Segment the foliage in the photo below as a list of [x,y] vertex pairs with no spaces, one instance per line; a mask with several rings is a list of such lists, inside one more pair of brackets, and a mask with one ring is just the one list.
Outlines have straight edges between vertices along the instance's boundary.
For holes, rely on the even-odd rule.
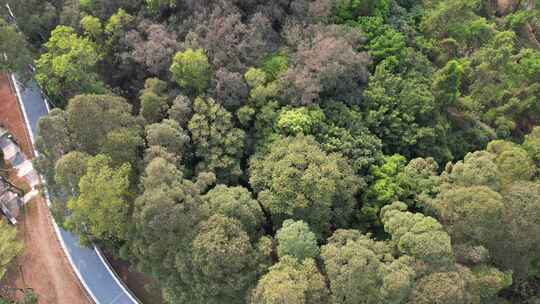
[[[130,254],[136,262],[139,269],[154,276],[162,286],[165,296],[172,299],[179,298],[194,300],[194,296],[191,290],[192,286],[191,253],[191,243],[198,231],[194,228],[205,218],[205,214],[201,207],[202,203],[201,192],[207,190],[188,180],[184,179],[182,172],[178,170],[176,166],[165,159],[156,156],[147,166],[141,179],[142,194],[136,198],[133,218],[134,232],[129,247]],[[156,242],[157,238],[161,242]]]
[[141,102],[141,107],[140,114],[145,118],[147,122],[152,123],[160,122],[167,115],[165,115],[168,108],[168,104],[166,96],[163,96],[166,89],[166,83],[158,79],[154,78],[150,78],[145,81],[145,87],[141,94],[140,98]]
[[217,185],[204,196],[205,206],[208,210],[208,214],[215,215],[222,215],[232,219],[238,220],[242,225],[242,227],[250,237],[250,238],[255,239],[264,221],[264,217],[261,208],[255,199],[253,199],[251,194],[248,189],[239,186],[233,187],[227,187],[223,185]]
[[80,151],[95,155],[106,140],[109,132],[122,128],[138,130],[138,123],[131,114],[131,105],[123,98],[115,96],[105,95],[80,95],[71,99],[66,110],[67,120],[67,126],[70,134],[68,136],[78,144],[74,147]]
[[279,117],[277,121],[277,128],[287,135],[306,134],[304,135],[312,134],[317,125],[320,125],[324,119],[324,114],[321,110],[317,108],[309,109],[305,107],[290,109],[289,110],[285,109],[281,112]]
[[77,35],[74,29],[66,26],[59,26],[51,33],[51,37],[45,45],[47,52],[42,54],[36,62],[37,73],[36,78],[39,83],[53,99],[61,105],[65,105],[66,100],[78,94],[102,93],[106,92],[105,85],[100,81],[99,76],[96,72],[96,65],[101,58],[101,56],[98,52],[96,44],[88,39]]
[[100,20],[98,18],[91,16],[86,16],[82,18],[80,22],[81,26],[85,32],[86,33],[90,35],[93,39],[99,39],[103,31],[102,25]]
[[174,57],[170,70],[175,81],[184,89],[189,93],[194,94],[202,94],[207,87],[210,77],[210,66],[207,58],[202,49],[195,50],[187,49],[186,51],[177,53]]
[[383,159],[383,164],[379,166],[372,166],[371,173],[374,178],[374,180],[364,194],[364,205],[361,210],[363,216],[369,221],[376,221],[381,208],[386,205],[400,199],[403,195],[404,191],[398,181],[399,175],[404,169],[406,161],[405,157],[398,154],[392,156],[388,156]]
[[288,69],[289,63],[289,59],[286,53],[277,53],[264,59],[262,65],[262,69],[268,76],[270,81],[277,79],[280,75]]
[[250,303],[254,303],[275,304],[284,302],[298,304],[308,303],[319,304],[328,303],[329,293],[325,285],[324,279],[317,269],[314,260],[308,259],[301,262],[289,256],[285,256],[276,264],[271,267],[268,273],[261,278],[251,298]]
[[198,295],[197,303],[239,303],[243,303],[243,296],[248,288],[255,283],[257,261],[255,250],[249,241],[249,236],[241,227],[241,223],[236,220],[219,215],[215,215],[201,225],[200,231],[192,243],[193,251],[192,255],[194,271],[193,291]]
[[2,56],[0,62],[0,71],[4,73],[7,72],[18,72],[25,76],[27,69],[27,65],[31,63],[32,57],[25,38],[15,27],[15,26],[7,24],[4,20],[0,19],[0,53]]
[[375,241],[357,231],[351,230],[337,230],[329,239],[327,245],[323,246],[321,254],[323,258],[330,283],[333,303],[399,303],[405,299],[411,287],[414,276],[414,272],[404,260],[384,261],[389,252],[389,248],[384,244]]
[[13,261],[16,256],[22,252],[23,248],[23,244],[16,238],[17,232],[16,228],[10,227],[6,221],[2,219],[0,222],[0,272],[0,279],[4,277],[8,269],[9,264]]
[[179,158],[181,158],[186,155],[187,145],[190,141],[190,139],[186,131],[174,120],[166,119],[159,123],[148,125],[145,127],[147,144],[151,147],[156,146],[163,147],[166,151],[174,155]]
[[281,229],[277,231],[276,238],[278,242],[277,251],[280,258],[288,255],[297,258],[300,262],[308,258],[314,259],[318,256],[319,250],[316,237],[314,233],[310,231],[309,227],[304,221],[294,221],[289,219],[284,221]]
[[442,225],[434,218],[418,213],[414,214],[405,210],[407,209],[405,204],[400,201],[384,207],[381,212],[381,218],[386,232],[392,235],[392,243],[401,253],[413,257],[434,267],[445,266],[453,262],[454,257],[452,249],[450,236],[444,230]]
[[80,195],[68,202],[68,207],[70,211],[70,215],[67,219],[65,225],[68,229],[78,234],[83,243],[87,243],[94,240],[113,241],[122,240],[126,238],[130,194],[129,187],[129,176],[131,168],[129,164],[125,164],[118,168],[111,168],[111,158],[103,155],[98,155],[88,160],[86,166],[86,172],[81,178],[79,183]]
[[237,180],[241,176],[240,160],[244,143],[244,138],[245,134],[241,129],[235,128],[232,119],[232,115],[212,99],[196,98],[193,104],[193,109],[194,113],[188,124],[188,128],[191,133],[192,140],[196,147],[195,154],[200,160],[197,166],[197,171],[211,171],[215,173],[219,181],[225,182]]
[[331,226],[340,227],[346,227],[351,221],[355,206],[354,196],[362,185],[362,181],[354,175],[351,168],[343,157],[336,154],[325,154],[312,137],[297,136],[293,138],[287,138],[274,142],[267,154],[251,160],[250,167],[250,183],[259,194],[259,199],[263,206],[269,210],[275,228],[279,228],[284,220],[289,218],[305,221],[313,230],[319,239],[329,234]]
[[96,241],[152,278],[167,303],[443,303],[448,304],[529,303],[536,301],[540,274],[539,239],[540,91],[540,19],[537,1],[399,0],[288,0],[273,1],[119,0],[9,0],[16,19],[3,9],[0,13],[12,25],[0,24],[0,48],[16,60],[0,66],[5,70],[26,70],[32,54],[37,54],[37,79],[57,108],[38,123],[36,167],[44,178],[52,201],[51,211],[57,221],[82,235],[83,241]]

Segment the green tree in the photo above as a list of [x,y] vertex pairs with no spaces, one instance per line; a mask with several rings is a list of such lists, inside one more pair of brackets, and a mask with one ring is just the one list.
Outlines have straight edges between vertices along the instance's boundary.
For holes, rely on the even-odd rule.
[[224,185],[217,185],[204,196],[205,206],[207,208],[210,215],[222,215],[237,220],[241,223],[243,228],[252,240],[257,236],[264,222],[264,215],[257,201],[252,196],[248,189],[239,186],[233,187],[228,187]]
[[195,183],[183,178],[182,172],[172,163],[162,158],[157,157],[149,162],[141,179],[142,194],[136,198],[133,219],[134,230],[129,247],[129,252],[133,257],[139,270],[151,275],[159,282],[166,299],[173,302],[194,303],[194,296],[192,290],[193,275],[191,263],[191,243],[198,233],[196,228],[206,217],[205,212],[201,207],[203,203],[200,193],[207,189],[202,189]]
[[481,1],[453,0],[448,1],[433,1],[428,7],[421,23],[422,30],[430,37],[439,41],[452,40],[465,52],[469,48],[476,47],[491,37],[493,31],[484,18],[482,18],[476,14],[481,5]]
[[202,49],[195,50],[191,49],[187,49],[186,51],[176,53],[173,60],[170,70],[172,74],[173,79],[179,84],[181,88],[186,89],[190,94],[197,95],[203,93],[208,86],[211,76],[210,65],[207,57]]
[[471,153],[469,153],[464,157],[463,161],[459,161],[453,165],[447,167],[447,172],[443,175],[443,179],[455,186],[462,186],[466,187],[477,186],[486,186],[496,191],[499,191],[501,187],[501,173],[495,162],[495,155],[485,151],[478,151]]
[[[494,161],[498,168],[501,174],[501,183],[506,184],[519,180],[529,180],[533,178],[537,170],[533,161],[529,156],[526,150],[519,146],[509,142],[497,141],[493,141],[488,144],[486,150],[496,155]],[[494,146],[502,146],[502,148],[497,148]]]
[[392,261],[389,257],[390,249],[385,243],[375,241],[355,230],[337,230],[328,240],[328,244],[322,247],[321,255],[324,261],[325,268],[330,284],[333,302],[337,304],[358,303],[401,303],[406,299],[413,284],[414,272],[405,259]]
[[271,146],[267,154],[252,159],[250,165],[250,183],[257,193],[259,200],[263,205],[270,212],[275,229],[280,227],[282,222],[289,218],[306,221],[319,238],[329,234],[331,227],[345,227],[349,224],[356,206],[355,195],[362,185],[362,181],[352,173],[352,169],[345,159],[337,154],[326,154],[312,137],[297,136],[293,138],[287,138],[275,141]]
[[15,27],[6,23],[3,19],[0,19],[0,55],[0,72],[4,73],[9,72],[7,73],[15,72],[20,73],[24,76],[27,70],[27,64],[32,63],[32,57],[25,38],[21,33],[19,33]]
[[63,156],[56,162],[54,170],[55,174],[55,181],[62,187],[65,192],[74,197],[79,194],[79,182],[81,178],[85,175],[89,155],[81,152],[75,151],[71,151]]
[[145,129],[146,133],[146,139],[149,146],[160,146],[166,149],[170,153],[176,156],[180,159],[186,155],[186,152],[190,139],[187,133],[175,120],[166,119],[161,122],[149,125],[147,125]]
[[106,92],[105,85],[99,80],[99,76],[96,72],[96,64],[101,60],[101,56],[97,50],[97,46],[87,38],[83,38],[78,36],[73,28],[63,26],[59,26],[51,33],[51,37],[45,45],[46,50],[36,62],[37,73],[36,78],[39,83],[54,100],[60,105],[65,105],[68,99],[78,94],[87,94],[91,93],[102,94]]
[[[21,1],[0,0],[0,5],[5,8],[8,3],[13,13],[16,17],[17,26],[24,35],[28,38],[29,43],[34,47],[38,47],[45,43],[50,35],[50,33],[58,23],[58,8],[57,3],[50,1],[35,0]],[[4,9],[1,16],[9,18],[7,9]],[[10,40],[1,40],[5,42]]]
[[326,103],[323,109],[325,114],[326,120],[320,127],[314,135],[318,142],[320,142],[323,149],[328,153],[339,153],[348,158],[358,176],[366,176],[366,180],[370,179],[369,168],[373,165],[380,163],[383,157],[381,140],[372,133],[367,128],[362,114],[357,107],[349,107],[343,103],[339,102]]
[[523,281],[528,278],[540,276],[540,259],[537,253],[540,248],[540,224],[539,220],[540,200],[540,185],[538,182],[516,181],[503,193],[504,213],[501,223],[497,229],[504,234],[494,242],[489,248],[497,264],[501,265],[503,269],[511,269],[513,272],[513,276],[516,281]]
[[147,122],[152,123],[160,122],[161,120],[165,118],[166,112],[168,108],[168,102],[165,93],[166,87],[166,83],[156,78],[150,78],[145,81],[145,86],[144,90],[142,90],[140,98],[141,103],[141,107],[140,114],[145,118]]
[[125,240],[128,226],[128,214],[130,207],[129,201],[131,197],[129,186],[129,177],[131,168],[129,164],[125,164],[118,168],[111,167],[111,160],[108,156],[98,155],[89,159],[87,163],[87,167],[85,175],[81,178],[79,183],[80,193],[78,197],[71,199],[68,203],[68,207],[71,212],[70,216],[66,220],[65,226],[78,235],[83,243],[87,243],[95,240],[110,241],[114,242],[120,240]]
[[369,223],[378,224],[378,215],[382,207],[388,204],[390,204],[404,196],[405,191],[399,181],[399,174],[403,171],[406,164],[406,159],[401,155],[397,154],[390,156],[383,157],[383,163],[379,166],[372,166],[370,174],[375,178],[373,182],[365,192],[363,199],[364,203],[361,209],[361,217]]
[[454,60],[448,62],[445,66],[434,75],[434,80],[433,85],[434,93],[437,103],[438,103],[445,107],[451,106],[455,105],[461,93],[461,81],[463,70],[463,68],[459,62]]
[[492,303],[498,300],[497,294],[503,290],[511,286],[513,282],[512,276],[512,272],[510,271],[503,272],[494,267],[490,267],[486,265],[479,265],[472,269],[475,280],[481,300],[481,303]]
[[276,80],[281,74],[287,71],[289,64],[289,59],[287,54],[280,52],[267,57],[263,59],[262,66],[261,68],[265,73],[268,77],[270,81]]
[[177,0],[144,0],[145,3],[147,8],[152,12],[156,12],[162,7],[168,6],[173,7],[175,7],[177,2]]
[[17,255],[21,253],[23,249],[23,244],[16,238],[17,232],[16,228],[9,226],[6,220],[0,219],[0,279],[2,279],[6,273],[8,269],[9,264],[15,259]]
[[138,128],[118,128],[107,133],[106,137],[102,143],[100,149],[100,153],[107,155],[112,159],[112,165],[116,167],[126,163],[130,164],[135,169],[138,165],[141,152],[144,144],[143,139]]
[[192,244],[192,254],[194,273],[192,287],[197,297],[196,303],[244,303],[247,290],[256,284],[257,262],[255,248],[251,245],[248,234],[242,229],[242,225],[239,221],[220,215],[215,215],[202,224],[199,232]]
[[444,230],[442,225],[434,218],[418,213],[413,214],[407,211],[407,206],[401,202],[396,202],[381,209],[381,219],[384,225],[384,230],[392,236],[392,245],[401,253],[415,258],[428,264],[433,269],[440,267],[446,267],[449,265],[453,265],[454,259],[450,236]]
[[80,24],[83,30],[89,35],[96,41],[98,41],[101,36],[103,32],[103,27],[99,18],[97,18],[93,16],[87,15],[81,19]]
[[199,161],[196,168],[198,172],[207,171],[211,171],[215,173],[219,182],[226,183],[237,180],[241,176],[240,159],[243,153],[245,133],[241,129],[235,128],[232,119],[232,115],[212,99],[197,98],[193,104],[193,109],[194,113],[188,125],[195,151],[195,154]]
[[280,303],[301,304],[320,304],[329,303],[329,292],[327,288],[323,277],[320,273],[313,259],[307,259],[301,262],[289,256],[285,256],[276,264],[271,267],[266,275],[261,278],[253,292],[249,302],[252,304],[276,304]]
[[49,115],[41,118],[38,122],[38,135],[36,139],[36,148],[39,152],[39,154],[34,161],[35,168],[46,178],[49,190],[53,194],[57,191],[54,176],[55,174],[53,169],[56,162],[59,159],[65,154],[74,149],[74,145],[69,131],[66,112],[60,109],[52,109]]
[[315,234],[311,232],[308,225],[302,221],[289,220],[284,221],[280,230],[277,231],[276,238],[278,242],[277,251],[279,257],[282,258],[287,255],[296,258],[300,261],[310,258],[311,259],[317,258],[319,251]]
[[342,22],[351,21],[356,19],[361,16],[374,16],[383,17],[386,15],[390,5],[390,2],[386,0],[381,1],[375,0],[362,1],[356,0],[339,0],[335,2],[335,13],[338,22]]
[[529,156],[535,163],[537,167],[540,167],[540,127],[535,127],[531,132],[531,133],[525,136],[525,139],[523,144],[523,148],[528,152]]
[[435,200],[428,205],[434,209],[438,217],[452,238],[453,243],[465,243],[470,242],[475,245],[481,245],[488,246],[501,237],[498,231],[502,220],[504,208],[501,195],[487,187],[483,186],[477,186],[473,187],[456,187],[449,190],[445,190],[440,193]]
[[123,31],[123,29],[133,21],[134,17],[127,13],[124,9],[120,8],[115,14],[111,15],[106,24],[104,29],[106,33],[113,37],[113,42]]
[[459,267],[457,271],[445,272],[438,272],[427,275],[418,280],[411,297],[412,303],[425,304],[456,304],[460,303],[467,304],[474,304],[479,303],[479,297],[474,286],[474,278],[470,270],[464,267]]
[[80,95],[70,100],[69,104],[66,110],[67,114],[67,126],[76,149],[80,151],[93,155],[97,154],[100,150],[103,144],[107,139],[107,134],[112,131],[122,128],[137,130],[140,124],[131,113],[133,109],[124,98],[120,97],[105,95]]
[[381,26],[382,32],[369,41],[367,48],[370,55],[378,62],[387,58],[391,56],[400,56],[402,51],[406,46],[406,37],[401,33],[390,27]]
[[284,108],[281,112],[277,120],[277,128],[286,135],[293,135],[302,134],[306,135],[313,134],[314,129],[323,122],[325,118],[323,112],[317,107],[309,108],[303,107],[291,109]]
[[[414,54],[403,56],[397,67],[406,71],[401,73],[394,71],[395,60],[387,59],[377,66],[374,73],[370,78],[362,103],[362,109],[365,114],[366,123],[370,130],[382,140],[385,153],[390,154],[398,153],[407,157],[420,156],[432,156],[437,159],[446,160],[451,159],[451,155],[444,142],[438,143],[444,133],[444,124],[439,117],[441,111],[437,106],[431,88],[431,79],[428,78],[432,68],[431,63],[421,56],[422,55]],[[418,64],[411,64],[409,60],[422,61],[427,71],[421,71]]]

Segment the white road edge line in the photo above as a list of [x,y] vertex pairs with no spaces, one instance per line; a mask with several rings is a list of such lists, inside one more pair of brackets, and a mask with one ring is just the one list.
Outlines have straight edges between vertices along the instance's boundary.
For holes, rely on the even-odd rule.
[[[73,261],[65,243],[62,237],[58,226],[51,213],[48,207],[48,212],[56,234],[60,244],[72,268],[76,274],[79,280],[83,285],[86,291],[92,299],[96,304],[100,304],[100,303],[90,289]],[[34,140],[31,127],[28,118],[26,114],[26,109],[22,100],[19,87],[15,76],[11,73],[11,77],[13,81],[16,91],[18,102],[22,109],[25,122],[27,128],[27,132],[31,134],[30,135],[33,147],[32,147],[36,156],[38,155],[38,153],[34,146]],[[51,203],[47,189],[44,186],[44,195],[46,200],[47,206],[50,207]],[[40,175],[40,177],[43,182],[43,179]]]
[[32,131],[27,114],[26,113],[26,109],[24,103],[22,102],[22,98],[16,77],[12,74],[11,73],[11,78],[16,91],[16,93],[19,105],[22,109],[23,114],[25,122],[27,127],[27,131],[29,134],[34,152],[38,152],[34,149],[35,142]]
[[128,296],[134,303],[141,303],[125,286],[123,282],[119,279],[116,273],[117,272],[112,271],[110,265],[107,260],[103,257],[101,250],[96,246],[94,246],[94,249],[98,256],[106,267],[107,269],[112,275],[114,279],[121,288]]

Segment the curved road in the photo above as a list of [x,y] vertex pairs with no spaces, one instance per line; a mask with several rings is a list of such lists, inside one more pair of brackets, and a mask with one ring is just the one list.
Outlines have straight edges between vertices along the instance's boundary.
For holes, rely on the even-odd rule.
[[[88,293],[96,304],[141,304],[131,293],[118,278],[100,252],[98,248],[86,248],[79,245],[77,237],[59,227],[54,223],[56,232],[64,250],[78,277]],[[18,97],[26,122],[31,139],[33,145],[37,136],[37,125],[40,118],[48,114],[49,108],[46,101],[43,97],[39,88],[36,83],[32,79],[25,88],[19,83],[16,87]],[[11,77],[17,83],[15,76]]]

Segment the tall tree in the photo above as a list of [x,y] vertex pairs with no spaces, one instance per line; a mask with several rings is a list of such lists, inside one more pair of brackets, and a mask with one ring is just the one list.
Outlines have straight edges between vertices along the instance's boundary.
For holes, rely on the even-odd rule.
[[252,245],[246,232],[242,229],[242,225],[239,221],[220,215],[214,215],[202,224],[199,232],[192,244],[192,254],[194,273],[192,287],[197,296],[196,303],[243,303],[247,290],[254,286],[257,273],[257,262],[255,249]]
[[190,94],[196,95],[204,92],[208,85],[211,78],[210,66],[207,57],[202,49],[193,50],[188,48],[186,51],[176,53],[173,60],[170,70],[173,78],[178,84]]
[[140,124],[132,115],[132,107],[124,98],[115,96],[105,95],[80,95],[70,100],[69,104],[66,110],[67,116],[68,128],[70,132],[70,136],[75,144],[75,149],[91,154],[96,154],[100,149],[106,139],[109,132],[122,128],[137,130]]
[[390,248],[386,244],[377,242],[362,234],[358,231],[350,230],[338,230],[328,239],[328,244],[322,247],[321,255],[324,262],[332,293],[332,302],[337,304],[360,303],[400,303],[406,299],[412,286],[415,274],[413,269],[404,261],[397,260],[384,262],[384,256],[390,252]]
[[27,71],[27,65],[32,62],[32,57],[27,44],[25,37],[12,25],[7,24],[3,19],[0,19],[0,55],[0,72],[4,73],[8,72],[9,73],[16,72],[24,76]]
[[146,133],[146,139],[149,146],[160,146],[170,153],[181,159],[187,155],[188,146],[190,139],[187,133],[175,120],[166,119],[161,122],[149,125],[147,125],[145,129]]
[[195,150],[195,154],[199,161],[197,168],[198,172],[207,171],[211,171],[215,173],[219,181],[225,183],[231,182],[237,180],[241,176],[240,159],[243,153],[245,133],[241,129],[235,128],[231,114],[211,98],[197,98],[193,104],[193,109],[194,113],[188,124]]
[[97,240],[115,243],[126,238],[131,195],[129,187],[129,176],[131,168],[129,164],[125,164],[118,168],[113,168],[109,157],[102,155],[98,155],[89,159],[87,163],[87,167],[85,175],[80,180],[79,186],[80,192],[78,197],[74,198],[68,202],[68,207],[71,213],[67,219],[65,225],[68,229],[74,232],[79,236],[82,243],[86,243]]
[[276,264],[270,268],[268,273],[261,278],[250,299],[250,303],[255,304],[276,304],[280,303],[303,304],[318,304],[329,303],[329,292],[324,281],[324,277],[320,273],[313,259],[307,259],[301,262],[289,256],[285,256]]
[[191,263],[191,243],[198,233],[196,228],[206,217],[205,212],[201,207],[203,203],[200,193],[206,189],[184,178],[182,172],[172,163],[162,158],[157,157],[149,162],[141,179],[142,193],[136,200],[133,218],[134,231],[129,245],[130,253],[136,262],[137,268],[156,278],[163,290],[164,296],[169,302],[192,303],[196,300],[192,290],[193,275]]
[[204,196],[205,202],[205,206],[208,210],[209,214],[214,215],[219,214],[237,220],[242,224],[242,228],[246,231],[252,240],[257,236],[265,220],[263,212],[257,201],[252,196],[248,189],[239,186],[233,187],[228,187],[224,185],[217,185]]
[[96,72],[96,65],[101,58],[95,43],[86,38],[78,36],[73,28],[65,26],[59,26],[52,32],[49,40],[45,45],[46,50],[36,62],[37,73],[36,78],[39,83],[54,100],[60,105],[65,105],[68,99],[78,94],[84,93],[88,94],[93,93],[101,94],[107,91],[104,84],[100,81],[99,76]]
[[145,88],[141,92],[140,99],[141,103],[141,107],[140,114],[145,118],[148,123],[156,123],[160,121],[165,118],[166,112],[168,108],[168,103],[167,98],[165,94],[166,87],[166,83],[156,78],[148,78],[145,82]]
[[320,239],[329,234],[332,228],[345,227],[350,223],[356,206],[355,195],[362,185],[362,181],[354,175],[351,168],[345,159],[337,154],[326,154],[312,137],[297,136],[297,137],[278,140],[272,144],[267,154],[252,159],[250,165],[250,184],[258,193],[259,200],[263,205],[270,212],[275,229],[279,228],[284,220],[289,218],[306,221]]
[[283,223],[282,228],[277,232],[276,237],[278,242],[277,251],[279,257],[290,256],[297,258],[300,262],[308,258],[315,259],[319,255],[319,250],[316,237],[314,233],[310,231],[309,227],[305,222],[301,221],[285,220]]

